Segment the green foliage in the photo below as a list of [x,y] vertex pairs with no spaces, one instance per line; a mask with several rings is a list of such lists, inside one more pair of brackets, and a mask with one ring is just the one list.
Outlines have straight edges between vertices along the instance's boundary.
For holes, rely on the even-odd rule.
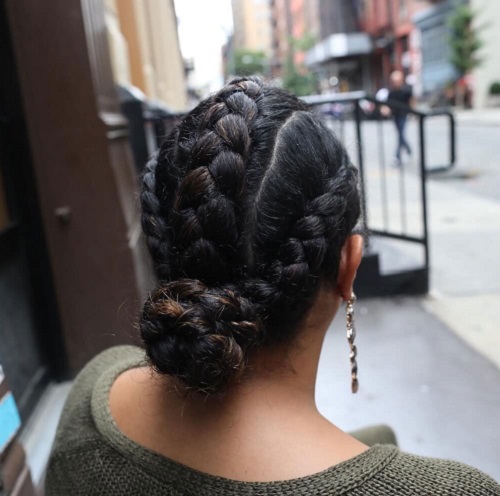
[[286,61],[283,76],[283,84],[284,88],[299,96],[306,96],[317,92],[317,83],[315,75],[311,72],[302,64],[297,65],[294,61],[294,53],[299,52],[305,52],[314,46],[316,40],[314,36],[310,34],[305,34],[302,38],[298,39],[291,38],[289,41],[292,49]]
[[312,48],[316,42],[316,37],[310,33],[306,33],[303,37],[298,39],[290,38],[290,43],[294,50],[298,51],[302,51],[304,52]]
[[477,52],[482,47],[482,43],[478,35],[478,29],[474,26],[475,14],[469,6],[462,5],[455,8],[455,10],[449,21],[450,34],[451,62],[461,78],[468,73],[481,64],[481,60],[478,56]]
[[315,76],[304,68],[300,71],[293,62],[293,56],[288,57],[283,76],[283,87],[298,96],[304,96],[316,93],[316,83]]
[[490,95],[500,95],[500,81],[494,81],[490,86],[489,91]]
[[244,49],[235,50],[234,57],[234,74],[240,76],[249,76],[255,74],[264,74],[267,72],[268,64],[265,54],[261,51],[256,51]]

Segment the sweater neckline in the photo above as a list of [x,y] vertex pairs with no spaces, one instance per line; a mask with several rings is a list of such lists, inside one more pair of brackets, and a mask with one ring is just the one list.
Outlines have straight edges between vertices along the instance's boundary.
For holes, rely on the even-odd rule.
[[145,365],[144,351],[136,347],[133,354],[114,364],[102,373],[94,387],[91,400],[91,411],[97,430],[109,444],[126,458],[151,476],[166,484],[181,488],[194,495],[204,496],[208,493],[215,495],[237,494],[241,495],[288,494],[298,495],[323,494],[334,494],[339,495],[360,486],[387,466],[398,453],[398,448],[387,445],[375,445],[359,455],[316,473],[298,478],[268,482],[250,482],[235,480],[202,472],[153,451],[137,443],[123,434],[112,417],[109,402],[111,387],[119,375],[128,370]]

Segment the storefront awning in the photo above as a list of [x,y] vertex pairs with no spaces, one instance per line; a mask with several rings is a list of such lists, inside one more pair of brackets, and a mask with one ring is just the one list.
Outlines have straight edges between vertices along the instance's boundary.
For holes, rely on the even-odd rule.
[[306,64],[309,66],[323,63],[331,59],[370,54],[373,48],[372,41],[369,35],[365,33],[357,32],[359,33],[345,33],[333,34],[324,40],[317,44],[306,53]]

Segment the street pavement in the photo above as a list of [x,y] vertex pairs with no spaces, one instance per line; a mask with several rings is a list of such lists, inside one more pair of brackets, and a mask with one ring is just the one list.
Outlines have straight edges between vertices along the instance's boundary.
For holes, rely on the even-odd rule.
[[[431,274],[431,292],[426,297],[374,299],[358,301],[356,314],[358,327],[360,391],[354,398],[349,393],[348,350],[343,328],[343,315],[338,316],[327,337],[318,380],[318,404],[325,415],[347,430],[375,423],[386,423],[395,429],[402,449],[422,455],[454,459],[473,465],[500,480],[500,267],[498,260],[500,241],[500,162],[496,145],[500,138],[500,113],[496,122],[489,113],[487,121],[476,113],[474,119],[465,114],[457,116],[457,165],[449,172],[430,176],[427,184]],[[380,130],[374,122],[363,123],[363,137],[368,198],[367,212],[371,227],[388,228],[394,232],[420,236],[422,229],[422,211],[418,161],[418,135],[416,122],[409,120],[407,133],[415,155],[405,161],[404,172],[388,165],[395,146],[395,135],[392,121],[385,122]],[[423,262],[422,248],[404,242],[375,239],[371,243],[381,256],[382,271],[389,272],[412,267]],[[427,122],[426,135],[428,166],[445,164],[447,157],[448,121],[437,116]],[[355,162],[356,145],[353,125],[345,124],[345,141]],[[387,166],[383,174],[380,159],[382,155]],[[387,198],[387,208],[383,208],[383,199]]]
[[444,323],[426,310],[418,298],[359,300],[354,308],[357,333],[359,392],[354,396],[350,391],[349,348],[345,337],[344,316],[340,311],[327,335],[321,359],[317,387],[317,404],[324,416],[346,430],[353,430],[373,424],[387,424],[395,430],[400,448],[411,453],[460,461],[476,467],[500,481],[500,430],[497,423],[500,418],[500,372],[493,364],[471,348]]
[[456,118],[460,125],[471,125],[480,127],[489,126],[500,126],[500,107],[495,107],[493,108],[467,110],[461,110],[455,111]]

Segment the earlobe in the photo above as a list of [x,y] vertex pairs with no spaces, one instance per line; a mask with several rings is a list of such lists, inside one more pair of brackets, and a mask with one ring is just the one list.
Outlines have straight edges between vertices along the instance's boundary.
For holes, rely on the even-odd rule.
[[361,235],[357,234],[348,237],[342,249],[341,256],[341,260],[339,268],[338,289],[341,296],[344,301],[348,301],[351,297],[353,290],[353,285],[356,275],[358,269],[362,259],[363,239]]

